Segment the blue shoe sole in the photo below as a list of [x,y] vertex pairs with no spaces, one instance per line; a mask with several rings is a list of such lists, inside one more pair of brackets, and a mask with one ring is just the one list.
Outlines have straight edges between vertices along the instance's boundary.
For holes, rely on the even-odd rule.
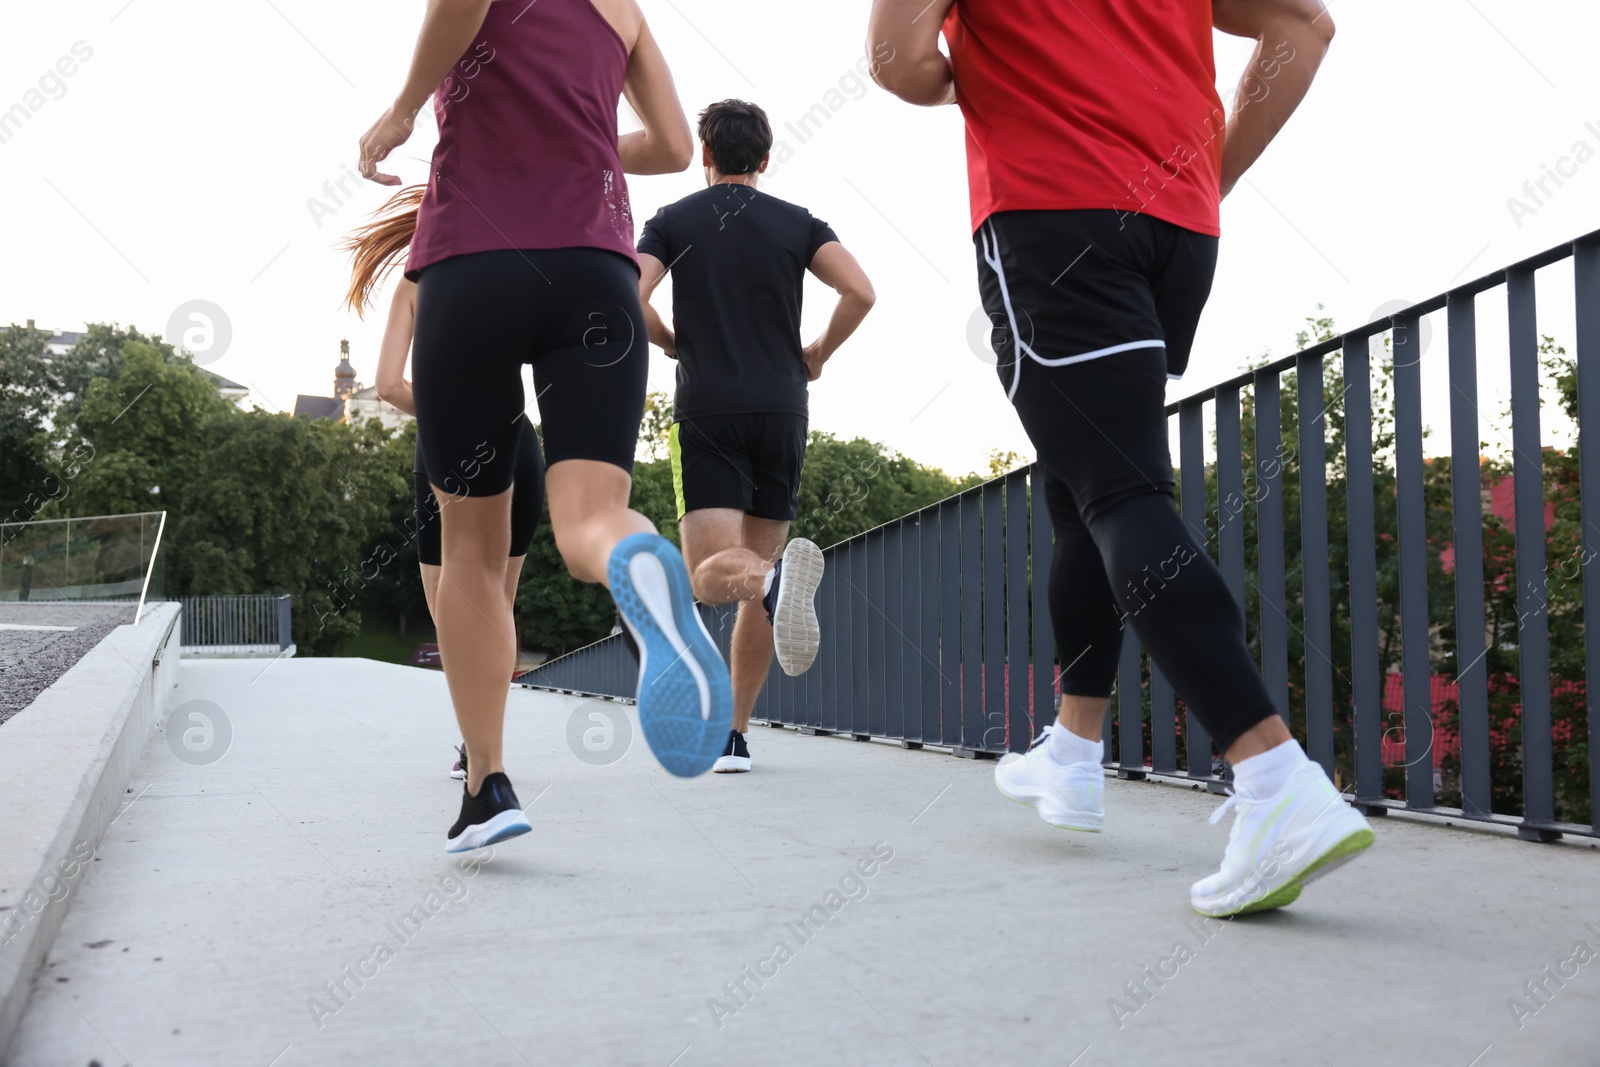
[[[721,655],[701,624],[686,567],[677,548],[657,534],[634,534],[618,544],[609,561],[608,574],[613,599],[639,645],[641,658],[637,702],[641,729],[653,753],[665,769],[678,777],[694,777],[706,772],[723,753],[731,729],[733,704],[729,671]],[[665,576],[670,624],[682,646],[676,644],[635,584],[631,566],[640,555],[655,556]]]

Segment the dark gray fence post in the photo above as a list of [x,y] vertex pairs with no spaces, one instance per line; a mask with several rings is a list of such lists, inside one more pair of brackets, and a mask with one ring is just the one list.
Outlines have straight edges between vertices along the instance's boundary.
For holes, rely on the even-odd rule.
[[1405,770],[1406,806],[1432,808],[1435,801],[1433,778],[1435,743],[1432,718],[1429,609],[1427,579],[1428,557],[1422,438],[1420,353],[1417,314],[1395,316],[1392,343],[1394,376],[1395,440],[1398,518],[1398,549],[1400,574],[1402,683],[1404,692]]
[[1595,686],[1600,677],[1600,238],[1590,237],[1577,243],[1574,250],[1576,325],[1575,357],[1578,369],[1579,435],[1582,537],[1581,563],[1585,611],[1586,683],[1590,761],[1591,830],[1600,831],[1600,770],[1595,767],[1594,754],[1600,743],[1600,695]]
[[1458,689],[1462,807],[1465,816],[1486,818],[1492,809],[1487,682],[1484,576],[1475,310],[1474,294],[1457,292],[1449,295],[1447,316],[1451,405],[1452,511],[1456,640],[1456,681]]
[[1139,640],[1130,627],[1124,626],[1121,632],[1121,647],[1115,693],[1118,724],[1118,778],[1142,779],[1146,776],[1143,769],[1144,763],[1141,657]]
[[1017,470],[1005,478],[1005,512],[1006,682],[1009,747],[1013,751],[1025,751],[1035,733],[1030,708],[1028,501],[1026,470]]
[[292,642],[292,597],[285,595],[278,598],[277,607],[278,642],[280,651],[287,649]]
[[1256,499],[1258,515],[1258,597],[1261,668],[1265,686],[1280,715],[1288,721],[1288,663],[1282,449],[1279,372],[1263,369],[1255,374],[1256,424]]
[[1507,273],[1511,374],[1516,572],[1518,585],[1519,687],[1523,757],[1524,824],[1518,835],[1535,840],[1553,840],[1557,831],[1528,824],[1550,823],[1554,818],[1552,770],[1551,706],[1546,579],[1545,507],[1540,432],[1539,368],[1534,273],[1530,268],[1514,268]]
[[[1206,517],[1208,512],[1203,445],[1203,411],[1201,401],[1195,400],[1180,406],[1181,506],[1182,515],[1199,550],[1206,552]],[[1195,715],[1186,706],[1185,725],[1186,746],[1189,777],[1212,778],[1212,748],[1210,738]]]
[[[1384,799],[1381,757],[1382,721],[1377,582],[1372,423],[1370,335],[1352,333],[1344,338],[1343,349],[1346,407],[1346,469],[1352,688],[1356,799],[1380,801]],[[1385,814],[1388,808],[1380,803],[1363,806],[1368,814]]]
[[1245,607],[1246,585],[1243,498],[1242,435],[1239,388],[1231,387],[1218,390],[1216,398],[1216,422],[1218,499],[1216,513],[1220,570],[1242,613]]
[[1322,356],[1303,356],[1297,363],[1303,622],[1306,730],[1308,756],[1323,766],[1330,779],[1336,777],[1333,708],[1333,673],[1325,447],[1325,417]]
[[1034,734],[1056,719],[1056,650],[1049,604],[1049,581],[1053,558],[1053,529],[1045,494],[1045,471],[1036,463],[1029,470],[1030,549],[1031,585],[1032,716]]

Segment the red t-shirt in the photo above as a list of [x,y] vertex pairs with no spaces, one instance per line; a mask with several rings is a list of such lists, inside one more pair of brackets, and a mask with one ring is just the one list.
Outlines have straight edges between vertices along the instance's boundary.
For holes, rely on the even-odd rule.
[[1225,114],[1215,88],[1211,0],[957,0],[942,27],[951,55],[958,100],[965,119],[973,230],[993,212],[1011,210],[1111,209],[1147,214],[1200,233],[1218,236],[1219,174]]

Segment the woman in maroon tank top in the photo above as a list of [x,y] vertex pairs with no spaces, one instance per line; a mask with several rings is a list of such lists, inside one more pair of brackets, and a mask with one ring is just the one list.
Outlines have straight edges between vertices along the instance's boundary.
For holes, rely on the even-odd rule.
[[[726,667],[698,619],[681,559],[645,517],[627,508],[647,368],[648,342],[640,307],[625,173],[670,173],[688,168],[694,144],[668,69],[635,0],[430,0],[405,87],[360,142],[362,175],[382,184],[400,184],[376,166],[409,137],[415,115],[431,94],[440,132],[405,271],[417,284],[413,371],[417,415],[430,481],[441,503],[442,567],[436,615],[445,674],[469,756],[461,817],[448,834],[448,851],[476,848],[530,829],[501,766],[502,725],[517,646],[504,586],[511,485],[524,403],[521,366],[531,363],[548,463],[546,494],[556,544],[575,579],[607,584],[650,669],[640,671],[639,716],[647,739],[670,771],[699,774],[719,755],[732,714]],[[625,95],[645,128],[617,137],[617,106]]]

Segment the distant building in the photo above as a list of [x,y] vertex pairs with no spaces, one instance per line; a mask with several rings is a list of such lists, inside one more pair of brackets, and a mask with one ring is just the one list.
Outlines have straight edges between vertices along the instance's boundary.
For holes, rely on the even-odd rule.
[[394,430],[402,427],[413,418],[379,397],[375,386],[362,387],[350,362],[348,340],[340,340],[340,361],[334,371],[334,395],[329,397],[297,395],[293,414],[297,417],[341,421],[358,425],[375,418],[387,429]]
[[218,395],[241,407],[245,406],[249,396],[249,388],[243,384],[235,382],[221,375],[203,368],[198,368],[202,376],[212,384]]

